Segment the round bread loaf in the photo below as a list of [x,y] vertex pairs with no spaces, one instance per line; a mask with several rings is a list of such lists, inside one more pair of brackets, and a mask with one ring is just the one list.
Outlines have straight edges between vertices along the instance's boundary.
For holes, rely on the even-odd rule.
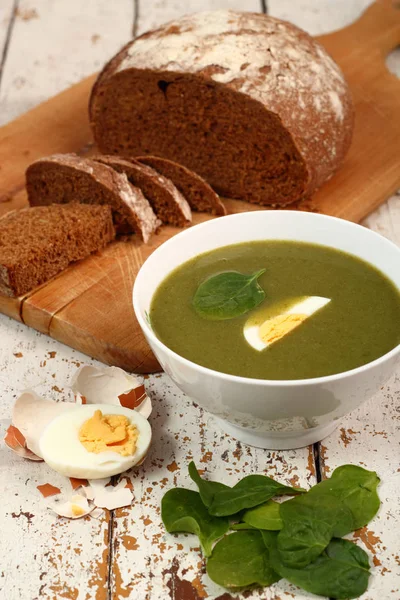
[[96,142],[102,152],[133,156],[152,154],[181,163],[201,175],[222,195],[265,205],[286,205],[310,194],[332,175],[343,159],[350,145],[353,126],[353,110],[351,96],[343,74],[321,45],[303,31],[291,24],[262,14],[224,10],[188,15],[143,35],[127,45],[103,69],[93,89],[90,104],[90,118]]

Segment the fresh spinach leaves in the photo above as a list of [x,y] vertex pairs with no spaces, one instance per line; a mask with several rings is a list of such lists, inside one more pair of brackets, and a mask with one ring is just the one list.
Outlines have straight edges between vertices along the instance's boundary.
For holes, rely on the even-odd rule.
[[[231,488],[223,483],[203,479],[192,461],[189,466],[189,475],[198,486],[199,492],[179,488],[168,491],[162,501],[162,518],[168,532],[186,531],[197,534],[207,558],[207,572],[213,581],[227,588],[237,589],[255,585],[270,585],[282,577],[310,592],[339,599],[356,598],[367,589],[369,574],[369,563],[367,554],[353,543],[339,538],[344,535],[368,523],[380,508],[377,488],[380,478],[374,473],[353,465],[345,465],[335,470],[331,478],[316,485],[307,492],[299,488],[291,488],[262,475],[248,475]],[[300,495],[284,502],[274,502],[271,498],[285,494]],[[229,529],[236,531],[225,536]]]
[[234,523],[230,525],[230,529],[235,530],[233,531],[248,530],[256,530],[259,528],[255,527],[254,527],[244,522],[237,522],[239,523]]
[[277,531],[283,528],[283,523],[280,514],[280,504],[271,500],[255,508],[246,511],[242,517],[242,521],[246,524],[255,528],[264,530]]
[[341,537],[367,524],[376,513],[380,503],[376,490],[380,480],[376,474],[354,465],[345,465],[335,470],[330,479],[325,480],[315,486],[306,494],[282,504],[280,512],[283,523],[283,528],[278,537],[277,545],[281,561],[288,567],[297,568],[305,567],[320,555],[333,537]]
[[227,519],[217,519],[210,516],[199,495],[197,492],[183,488],[176,488],[168,491],[162,498],[161,511],[162,519],[168,533],[179,532],[184,532],[193,533],[198,536],[203,549],[205,556],[210,556],[213,543],[227,532],[229,528],[229,524]]
[[325,549],[334,535],[335,528],[352,529],[353,518],[348,508],[342,504],[338,498],[324,494],[314,498],[309,492],[303,496],[298,497],[283,503],[280,508],[280,515],[284,526],[277,537],[277,546],[282,563],[291,568],[303,568],[318,557]]
[[191,479],[195,482],[198,487],[201,498],[206,507],[210,507],[213,501],[215,494],[220,491],[231,488],[219,482],[209,481],[202,478],[199,473],[193,461],[191,461],[188,468]]
[[211,515],[220,517],[225,516],[230,516],[236,514],[244,509],[252,508],[271,499],[274,496],[302,493],[304,490],[286,486],[264,475],[251,475],[247,476],[240,481],[232,488],[217,482],[211,482],[202,479],[196,469],[193,462],[189,467],[189,472],[192,478],[198,486],[203,501]]
[[302,490],[283,485],[268,477],[263,475],[249,475],[241,480],[233,487],[218,491],[215,495],[209,509],[210,514],[217,516],[226,516],[233,515],[244,509],[252,508],[276,496],[297,494],[302,492]]
[[228,588],[241,588],[256,584],[263,586],[268,586],[280,579],[279,575],[272,569],[269,559],[269,552],[259,531],[239,531],[226,536],[215,545],[211,558],[207,562],[207,573],[214,582]]
[[228,271],[212,276],[200,284],[193,299],[193,306],[197,313],[203,318],[210,320],[227,320],[244,314],[259,305],[265,299],[265,293],[257,281],[260,276],[265,273],[266,269],[262,269],[252,274],[248,275],[233,271]]
[[359,597],[366,591],[370,574],[368,556],[365,551],[350,541],[343,539],[333,538],[321,554],[304,568],[291,568],[284,565],[279,559],[280,553],[269,545],[270,550],[269,555],[271,565],[281,577],[309,592],[327,597],[338,599],[350,599]]
[[376,514],[380,506],[380,502],[377,490],[380,480],[376,473],[355,465],[344,465],[334,470],[331,477],[321,482],[312,488],[307,494],[314,498],[318,496],[327,495],[338,498],[352,513],[353,519],[348,525],[339,523],[334,533],[335,537],[341,537],[368,524]]

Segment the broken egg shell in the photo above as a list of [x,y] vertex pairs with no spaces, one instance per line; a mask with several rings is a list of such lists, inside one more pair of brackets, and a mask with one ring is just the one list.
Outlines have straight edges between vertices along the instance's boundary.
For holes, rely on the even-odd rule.
[[48,483],[44,483],[46,484],[38,485],[37,488],[44,498],[45,498],[56,495],[61,493],[61,489]]
[[79,490],[88,500],[93,501],[94,499],[94,493],[91,487],[89,486],[84,486],[86,487],[79,488]]
[[133,389],[128,392],[119,395],[118,397],[121,405],[127,408],[134,409],[138,407],[145,400],[146,396],[145,388],[143,384],[138,387]]
[[139,405],[134,409],[146,419],[148,419],[151,414],[152,410],[152,406],[151,399],[146,395],[140,405]]
[[87,499],[83,496],[79,494],[73,494],[70,499],[64,502],[56,501],[47,505],[47,507],[60,516],[67,518],[73,519],[77,519],[85,516],[90,514],[95,508],[95,506],[90,506]]
[[81,487],[83,488],[88,485],[88,481],[87,479],[83,479],[71,477],[69,478],[70,480],[71,486],[74,491]]
[[98,368],[93,366],[85,365],[78,369],[73,378],[71,384],[71,389],[74,392],[79,403],[120,405],[131,409],[135,409],[147,418],[151,411],[151,402],[146,393],[143,384],[134,376],[117,367],[108,367]]
[[83,485],[76,487],[78,488],[73,488],[75,494],[79,494],[85,497],[88,501],[93,501],[94,495],[94,493],[91,487],[87,484],[88,485]]
[[132,492],[132,488],[129,488],[127,485],[128,480],[125,476],[124,478],[121,478],[117,484],[113,487],[114,492],[116,492],[122,489],[126,488],[131,490]]
[[75,393],[75,403],[78,405],[83,405],[87,404],[86,398],[78,393]]
[[23,458],[28,459],[34,461],[38,461],[40,462],[44,460],[35,454],[30,450],[26,446],[26,442],[25,438],[19,430],[14,426],[10,425],[7,430],[4,439],[5,444],[15,453]]
[[131,489],[126,486],[126,480],[124,477],[115,487],[111,486],[106,483],[107,479],[99,480],[92,480],[89,482],[93,493],[93,501],[96,507],[112,510],[132,505],[133,497]]
[[95,491],[98,489],[102,489],[105,487],[110,485],[111,481],[111,477],[104,477],[106,478],[93,479],[89,480],[89,486]]
[[26,442],[26,447],[34,453],[38,457],[42,458],[39,446],[39,440],[44,430],[51,421],[62,413],[76,409],[75,404],[68,402],[56,402],[51,400],[47,400],[39,396],[32,390],[25,390],[17,399],[14,405],[12,415],[12,423],[24,437]]

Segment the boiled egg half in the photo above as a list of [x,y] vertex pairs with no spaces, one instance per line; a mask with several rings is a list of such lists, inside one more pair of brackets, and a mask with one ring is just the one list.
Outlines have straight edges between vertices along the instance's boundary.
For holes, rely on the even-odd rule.
[[89,404],[74,407],[57,416],[49,422],[39,439],[39,454],[50,467],[64,476],[89,479],[99,479],[118,474],[129,469],[143,460],[151,443],[151,428],[146,418],[136,411],[121,406],[101,404]]
[[309,296],[301,299],[295,299],[275,307],[270,307],[264,308],[253,313],[245,323],[243,332],[246,340],[255,350],[262,351],[281,339],[300,325],[308,318],[328,304],[331,300],[325,297],[313,296]]

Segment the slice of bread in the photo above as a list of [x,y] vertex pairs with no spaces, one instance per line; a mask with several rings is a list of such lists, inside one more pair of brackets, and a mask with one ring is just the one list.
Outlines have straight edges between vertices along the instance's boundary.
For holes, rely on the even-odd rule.
[[18,296],[26,293],[62,271],[72,262],[79,260],[102,248],[115,238],[111,207],[73,203],[66,205],[56,205],[22,209],[8,213],[0,219],[0,293],[9,296]]
[[146,243],[151,235],[161,224],[141,190],[131,185],[125,175],[117,172],[104,164],[72,154],[56,154],[39,160],[30,165],[26,172],[26,183],[29,201],[32,206],[47,205],[55,203],[60,204],[75,202],[90,204],[105,204],[111,206],[117,233],[138,233]]
[[129,158],[121,158],[117,156],[105,156],[99,155],[92,158],[96,161],[126,175],[130,183],[140,188],[149,201],[156,214],[162,222],[181,227],[188,225],[191,221],[191,210],[187,201],[173,183],[172,181],[148,166],[140,163],[134,159]]
[[226,209],[219,196],[204,179],[194,172],[182,165],[170,160],[156,156],[141,156],[135,158],[141,163],[149,166],[153,168],[162,175],[170,179],[186,199],[192,210],[211,213],[217,215],[226,215]]

